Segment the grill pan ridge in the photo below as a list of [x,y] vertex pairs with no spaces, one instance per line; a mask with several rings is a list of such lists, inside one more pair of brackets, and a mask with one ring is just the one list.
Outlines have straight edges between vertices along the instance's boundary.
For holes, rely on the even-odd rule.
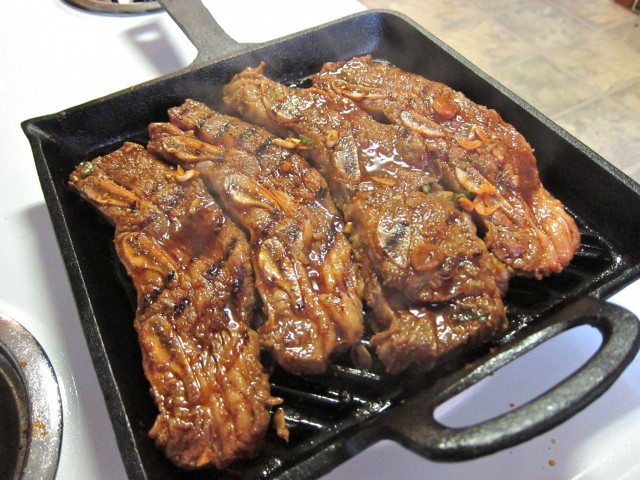
[[[273,394],[284,397],[291,440],[287,445],[270,432],[258,456],[214,475],[218,479],[314,479],[369,445],[383,438],[393,439],[424,456],[447,461],[472,458],[520,443],[566,420],[604,392],[634,357],[640,346],[639,322],[632,314],[601,300],[640,276],[640,254],[635,237],[640,229],[640,189],[638,185],[409,19],[394,12],[373,9],[304,32],[259,45],[239,45],[223,40],[222,51],[210,47],[212,40],[203,37],[193,42],[200,49],[196,63],[184,70],[55,114],[24,121],[22,126],[32,146],[37,170],[75,297],[81,321],[129,477],[139,479],[189,479],[212,478],[212,471],[179,471],[154,446],[147,433],[157,415],[141,368],[141,355],[132,323],[135,313],[135,292],[115,253],[112,228],[95,210],[66,187],[69,174],[78,163],[115,149],[126,139],[145,143],[147,124],[165,119],[167,109],[191,97],[215,108],[221,106],[221,87],[237,72],[264,59],[269,76],[284,82],[300,81],[319,69],[323,62],[369,54],[458,89],[475,101],[500,111],[534,146],[543,182],[579,222],[583,242],[574,260],[561,274],[539,281],[519,278],[512,280],[507,300],[511,328],[493,344],[425,375],[387,376],[376,361],[370,371],[357,368],[345,357],[320,377],[299,378],[274,369],[272,381]],[[501,417],[463,429],[447,429],[432,419],[436,406],[558,333],[585,323],[599,330],[604,340],[598,352],[581,369],[547,393]],[[174,1],[161,1],[178,21]],[[214,25],[207,35],[224,35]]]

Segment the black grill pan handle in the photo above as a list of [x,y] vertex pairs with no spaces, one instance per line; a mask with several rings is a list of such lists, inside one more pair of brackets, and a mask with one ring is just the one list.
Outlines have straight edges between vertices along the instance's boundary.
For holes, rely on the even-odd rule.
[[[635,356],[640,346],[640,324],[634,315],[621,307],[589,297],[584,297],[563,309],[535,327],[522,339],[506,343],[491,354],[489,359],[483,359],[438,382],[431,388],[421,392],[379,418],[373,429],[381,428],[374,438],[391,438],[423,456],[438,460],[461,460],[475,458],[521,443],[549,430],[582,410],[610,387]],[[525,404],[500,416],[468,427],[453,428],[442,425],[434,417],[435,409],[441,404],[535,347],[563,332],[580,325],[590,325],[599,330],[603,338],[600,348],[580,369],[548,391]]]
[[252,47],[252,44],[239,43],[226,33],[203,4],[201,0],[158,0],[159,4],[163,7],[191,41],[198,51],[194,64],[220,59],[228,55],[242,51]]

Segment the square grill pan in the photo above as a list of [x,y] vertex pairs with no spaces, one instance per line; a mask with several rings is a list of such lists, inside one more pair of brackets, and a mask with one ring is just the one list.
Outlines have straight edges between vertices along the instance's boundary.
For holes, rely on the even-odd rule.
[[[368,11],[268,43],[242,46],[227,38],[199,2],[163,0],[165,7],[198,47],[199,57],[187,69],[67,110],[22,122],[31,145],[41,184],[77,304],[81,322],[129,477],[137,479],[264,478],[293,479],[316,478],[383,437],[395,440],[423,456],[439,460],[456,461],[480,456],[523,442],[561,423],[606,391],[634,357],[640,345],[638,321],[632,314],[602,300],[639,276],[640,188],[637,184],[405,16],[384,10]],[[425,375],[388,376],[376,361],[370,370],[358,369],[346,359],[331,367],[325,375],[311,378],[294,377],[276,369],[272,377],[273,394],[284,397],[291,438],[288,445],[270,433],[256,459],[236,463],[225,471],[182,471],[173,466],[153,444],[147,434],[157,414],[142,370],[140,350],[132,324],[135,313],[135,292],[113,249],[113,229],[93,208],[66,187],[69,175],[77,164],[117,149],[125,139],[145,143],[148,123],[167,119],[167,109],[193,97],[216,108],[221,106],[221,88],[236,72],[265,60],[269,76],[283,82],[299,82],[320,69],[323,63],[369,53],[407,70],[447,84],[478,103],[495,109],[521,132],[535,149],[542,181],[578,221],[583,241],[573,262],[560,274],[541,281],[514,278],[506,299],[511,325],[505,336],[483,349]],[[598,329],[604,337],[600,349],[580,370],[538,398],[500,417],[462,429],[450,429],[435,421],[433,413],[438,405],[558,333],[585,323]]]

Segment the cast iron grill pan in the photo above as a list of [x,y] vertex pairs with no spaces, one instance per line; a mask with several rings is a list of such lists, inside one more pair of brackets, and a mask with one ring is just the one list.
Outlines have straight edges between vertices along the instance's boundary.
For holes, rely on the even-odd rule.
[[[316,478],[381,438],[393,439],[427,458],[454,461],[477,457],[523,442],[566,420],[604,392],[633,359],[640,345],[639,323],[632,313],[601,300],[639,277],[640,255],[635,237],[640,229],[640,186],[404,16],[389,11],[367,11],[289,37],[259,45],[239,45],[225,35],[202,8],[201,2],[162,0],[164,4],[200,50],[196,63],[182,71],[55,114],[24,121],[23,126],[33,151],[38,173],[79,311],[80,318],[129,478],[143,479],[258,478],[300,479]],[[166,110],[190,97],[220,108],[222,86],[241,69],[266,61],[268,75],[283,82],[299,82],[318,70],[324,62],[370,54],[460,90],[476,102],[496,109],[529,140],[536,152],[543,183],[578,220],[583,242],[573,262],[559,275],[540,281],[517,278],[512,281],[507,299],[511,328],[497,342],[426,375],[387,376],[376,361],[370,370],[357,369],[348,358],[340,359],[324,376],[303,378],[288,375],[275,367],[272,379],[273,394],[284,397],[291,438],[288,445],[270,432],[257,458],[236,463],[225,471],[181,471],[172,465],[147,436],[157,413],[141,368],[141,355],[132,323],[135,313],[135,292],[113,249],[113,228],[90,206],[67,188],[68,176],[78,163],[118,148],[125,139],[145,143],[148,123],[166,119]],[[502,416],[461,429],[446,428],[434,419],[434,410],[440,404],[546,340],[577,325],[591,325],[602,334],[602,346],[583,367],[548,392]]]

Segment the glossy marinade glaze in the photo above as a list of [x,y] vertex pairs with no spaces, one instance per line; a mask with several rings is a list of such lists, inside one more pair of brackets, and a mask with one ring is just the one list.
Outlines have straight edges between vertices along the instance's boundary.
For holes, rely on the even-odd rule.
[[126,143],[114,152],[79,165],[70,177],[70,186],[100,211],[115,227],[115,248],[137,291],[137,308],[134,324],[142,351],[144,372],[150,384],[150,390],[159,412],[149,435],[176,465],[190,469],[211,466],[224,468],[237,459],[253,455],[270,422],[270,408],[282,400],[271,396],[268,376],[259,359],[260,347],[257,333],[250,328],[255,301],[253,272],[250,261],[249,247],[243,234],[224,214],[207,191],[200,179],[187,176],[152,156],[140,144]]
[[371,340],[389,373],[398,373],[410,367],[429,369],[460,351],[485,342],[506,325],[506,314],[501,296],[508,279],[506,269],[489,254],[467,212],[457,207],[455,195],[442,189],[437,182],[440,174],[438,163],[430,161],[431,153],[418,135],[405,128],[378,122],[346,97],[316,89],[291,88],[267,78],[261,66],[238,73],[225,88],[224,100],[227,106],[248,120],[265,126],[283,138],[304,139],[305,145],[301,151],[326,178],[337,205],[342,211],[363,273],[366,303],[372,309],[375,320],[371,325],[377,332]]
[[257,289],[261,297],[265,319],[258,329],[263,346],[272,352],[280,365],[294,374],[319,374],[325,371],[332,357],[351,348],[359,342],[363,332],[362,309],[362,286],[352,249],[342,230],[344,225],[329,195],[327,184],[320,174],[295,152],[279,145],[281,141],[264,129],[213,111],[200,102],[190,101],[169,110],[170,124],[151,124],[150,129],[151,140],[148,148],[162,159],[197,171],[223,206],[250,236]]
[[359,106],[379,119],[403,126],[421,136],[425,144],[441,167],[443,173],[442,182],[447,188],[469,198],[461,204],[473,214],[483,231],[483,238],[491,252],[517,274],[539,278],[561,271],[571,260],[580,243],[580,235],[574,219],[567,214],[562,204],[545,189],[540,180],[533,150],[524,137],[511,125],[504,121],[496,111],[474,103],[463,94],[444,85],[366,56],[343,62],[328,62],[312,80],[314,87],[333,92],[351,99]]

